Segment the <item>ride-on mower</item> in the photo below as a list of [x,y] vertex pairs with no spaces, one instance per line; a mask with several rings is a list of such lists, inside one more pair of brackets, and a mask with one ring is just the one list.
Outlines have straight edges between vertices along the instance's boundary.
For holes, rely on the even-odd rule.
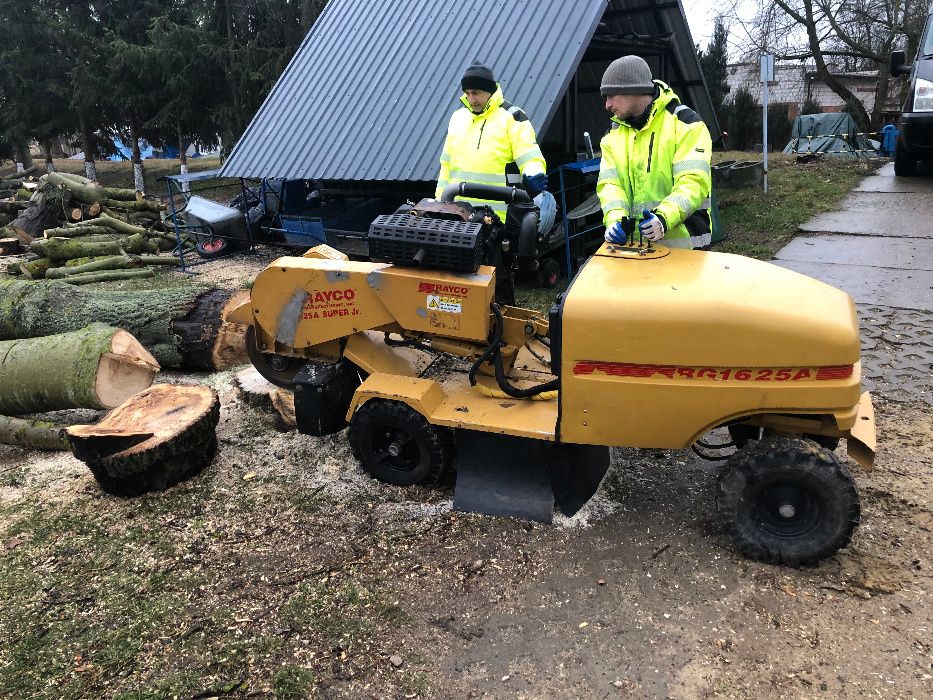
[[[554,504],[570,516],[595,493],[609,465],[609,447],[680,448],[701,445],[707,432],[726,427],[736,450],[719,475],[718,508],[724,527],[742,554],[767,562],[797,565],[819,561],[847,544],[861,514],[853,478],[832,449],[845,438],[848,455],[867,469],[873,465],[876,428],[869,394],[860,392],[859,332],[854,305],[845,292],[788,270],[744,256],[670,248],[631,237],[625,245],[604,244],[582,267],[547,314],[493,303],[496,269],[479,264],[490,245],[517,245],[533,228],[523,191],[502,187],[455,185],[437,202],[426,200],[406,211],[376,218],[368,234],[372,262],[355,262],[325,246],[275,261],[255,278],[250,299],[229,318],[249,325],[247,343],[252,362],[269,381],[294,391],[298,430],[315,436],[337,432],[349,424],[348,439],[363,468],[380,480],[401,485],[431,482],[452,466],[456,471],[454,509],[551,521]],[[455,194],[510,202],[509,225],[491,226],[492,211],[451,200]]]

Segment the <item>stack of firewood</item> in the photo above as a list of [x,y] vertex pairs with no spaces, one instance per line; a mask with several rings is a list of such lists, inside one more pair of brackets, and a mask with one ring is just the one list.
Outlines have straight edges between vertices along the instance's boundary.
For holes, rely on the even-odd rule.
[[0,201],[0,214],[7,212],[15,218],[7,227],[0,229],[0,255],[18,252],[19,246],[28,247],[32,258],[7,267],[9,274],[22,274],[31,279],[52,278],[75,284],[153,275],[153,266],[177,264],[177,258],[159,253],[173,250],[177,242],[164,223],[164,208],[160,202],[145,199],[135,190],[105,187],[79,175],[54,172],[39,178],[39,185],[28,203],[12,200]]

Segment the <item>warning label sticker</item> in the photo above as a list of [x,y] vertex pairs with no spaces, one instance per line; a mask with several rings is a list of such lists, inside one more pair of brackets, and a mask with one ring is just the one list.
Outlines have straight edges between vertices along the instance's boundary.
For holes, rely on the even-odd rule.
[[427,307],[429,311],[438,311],[458,314],[462,314],[462,297],[454,296],[427,295]]

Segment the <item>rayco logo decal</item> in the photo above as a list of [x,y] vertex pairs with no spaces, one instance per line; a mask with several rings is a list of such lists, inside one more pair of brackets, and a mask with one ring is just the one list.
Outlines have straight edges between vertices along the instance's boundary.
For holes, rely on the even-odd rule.
[[792,368],[720,368],[638,364],[590,361],[579,361],[574,364],[573,371],[575,375],[585,375],[602,374],[613,377],[652,379],[657,378],[694,380],[703,379],[721,381],[771,381],[775,382],[809,380],[839,380],[851,378],[855,369],[853,365]]
[[355,306],[355,290],[351,288],[344,289],[309,291],[302,308],[302,316],[303,320],[359,315],[359,311]]
[[419,282],[418,293],[424,293],[446,295],[468,296],[469,288],[464,286],[451,285],[429,282]]

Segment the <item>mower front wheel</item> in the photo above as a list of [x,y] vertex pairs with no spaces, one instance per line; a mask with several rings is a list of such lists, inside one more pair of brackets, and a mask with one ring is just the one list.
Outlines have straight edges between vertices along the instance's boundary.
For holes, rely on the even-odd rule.
[[772,438],[751,444],[731,458],[720,476],[717,505],[721,522],[738,550],[746,556],[767,563],[794,566],[814,564],[830,556],[848,544],[860,518],[859,498],[852,477],[832,452],[809,440],[794,438]]
[[369,399],[358,409],[351,420],[348,437],[353,452],[365,470],[380,481],[403,486],[417,484],[434,483],[451,463],[453,458],[453,441],[451,433],[448,429],[431,425],[422,415],[403,402],[380,399]]

